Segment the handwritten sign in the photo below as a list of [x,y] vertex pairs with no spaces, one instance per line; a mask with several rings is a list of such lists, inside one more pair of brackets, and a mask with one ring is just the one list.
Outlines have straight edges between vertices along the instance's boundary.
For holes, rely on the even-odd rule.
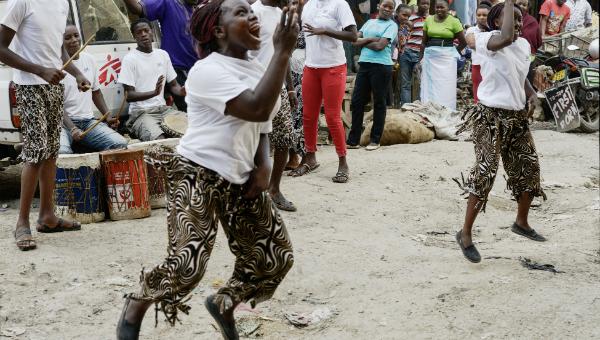
[[545,92],[546,100],[556,121],[558,132],[564,132],[578,128],[580,125],[580,113],[574,96],[568,83],[560,86],[546,90]]

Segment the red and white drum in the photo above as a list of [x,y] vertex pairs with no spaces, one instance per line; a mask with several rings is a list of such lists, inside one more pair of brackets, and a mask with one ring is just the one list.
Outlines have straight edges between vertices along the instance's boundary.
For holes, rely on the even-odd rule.
[[107,190],[107,202],[109,214],[111,220],[122,220],[142,218],[150,216],[151,212],[149,200],[147,168],[143,158],[144,154],[142,150],[119,150],[115,151],[107,151],[100,153],[100,156],[104,173]]
[[[166,176],[163,171],[158,170],[150,162],[146,162],[148,174],[148,185],[151,209],[162,208],[166,208]],[[136,143],[128,145],[128,149],[133,150],[143,150],[146,155],[149,152],[155,151],[162,147],[167,147],[173,152],[175,152],[175,147],[179,144],[180,138],[171,138],[169,139],[165,139],[153,141]]]

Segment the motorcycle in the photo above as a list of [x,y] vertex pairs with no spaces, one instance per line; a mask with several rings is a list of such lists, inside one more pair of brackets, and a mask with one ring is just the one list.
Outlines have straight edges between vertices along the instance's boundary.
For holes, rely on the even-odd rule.
[[[546,93],[558,87],[569,86],[578,107],[579,129],[583,132],[591,133],[599,130],[599,76],[598,65],[582,58],[560,56],[552,56],[542,51],[536,55],[537,62],[548,67],[553,71],[550,81],[550,87],[537,95],[541,99],[547,99]],[[546,119],[552,119],[553,115],[550,104],[547,100],[543,100],[543,108]],[[578,46],[568,46],[567,49],[572,50],[578,49]]]

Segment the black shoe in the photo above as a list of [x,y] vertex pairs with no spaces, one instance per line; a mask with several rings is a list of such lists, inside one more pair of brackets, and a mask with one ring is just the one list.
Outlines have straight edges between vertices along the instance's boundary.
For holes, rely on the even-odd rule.
[[540,235],[533,229],[526,230],[521,227],[515,222],[511,227],[511,231],[517,234],[528,238],[535,241],[541,242],[545,242],[547,239],[544,237]]
[[464,256],[471,262],[475,263],[479,263],[481,261],[481,257],[478,251],[474,245],[473,244],[465,248],[462,242],[462,232],[463,231],[459,230],[456,235],[456,240],[460,247]]
[[129,323],[125,318],[126,314],[131,298],[127,297],[117,326],[117,340],[136,340],[139,338],[139,334],[141,326],[141,322],[137,325]]
[[209,295],[205,301],[205,306],[206,308],[217,323],[221,331],[222,336],[226,340],[239,340],[239,335],[235,325],[235,322],[232,317],[232,321],[225,320],[224,316],[220,313],[218,305],[214,301],[215,295]]

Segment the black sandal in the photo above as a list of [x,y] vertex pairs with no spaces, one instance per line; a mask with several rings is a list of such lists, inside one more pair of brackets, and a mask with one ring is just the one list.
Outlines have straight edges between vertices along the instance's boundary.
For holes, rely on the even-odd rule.
[[528,238],[535,241],[541,242],[545,242],[546,238],[541,235],[538,234],[535,230],[531,228],[532,229],[527,230],[521,227],[515,222],[511,227],[511,231],[517,234]]
[[[31,230],[28,228],[17,228],[13,233],[16,242],[16,246],[22,251],[27,251],[32,250],[36,248],[36,241],[32,237]],[[25,236],[29,236],[28,238]]]
[[67,227],[64,223],[64,219],[60,218],[59,217],[57,225],[54,227],[49,227],[48,225],[44,224],[39,220],[36,222],[38,223],[37,228],[36,228],[39,233],[53,233],[67,231],[76,231],[81,230],[81,225],[80,223],[76,221],[72,221],[73,226],[71,227]]
[[214,302],[215,295],[209,295],[205,301],[205,306],[206,308],[217,323],[220,329],[222,335],[225,340],[239,340],[239,335],[235,325],[235,321],[227,321],[223,316],[219,310],[219,306]]
[[317,163],[312,166],[307,163],[301,163],[297,168],[293,170],[288,173],[288,176],[297,177],[299,177],[308,174],[317,169],[320,165],[320,163]]
[[139,338],[139,334],[141,326],[141,323],[136,325],[128,322],[125,318],[126,313],[131,299],[130,297],[126,297],[125,305],[124,306],[118,323],[116,333],[117,331],[117,340],[136,340]]
[[349,174],[340,171],[336,173],[336,174],[333,178],[332,176],[332,181],[335,183],[345,183],[347,182],[349,178]]
[[465,248],[462,242],[462,232],[463,231],[459,230],[456,235],[456,240],[461,249],[462,252],[465,258],[471,262],[475,263],[479,263],[481,261],[481,257],[478,251],[474,245],[474,244],[471,245]]
[[288,200],[280,193],[276,194],[278,195],[271,196],[271,198],[273,202],[279,210],[290,211],[288,212],[293,212],[297,211],[297,210],[296,206],[292,202]]

